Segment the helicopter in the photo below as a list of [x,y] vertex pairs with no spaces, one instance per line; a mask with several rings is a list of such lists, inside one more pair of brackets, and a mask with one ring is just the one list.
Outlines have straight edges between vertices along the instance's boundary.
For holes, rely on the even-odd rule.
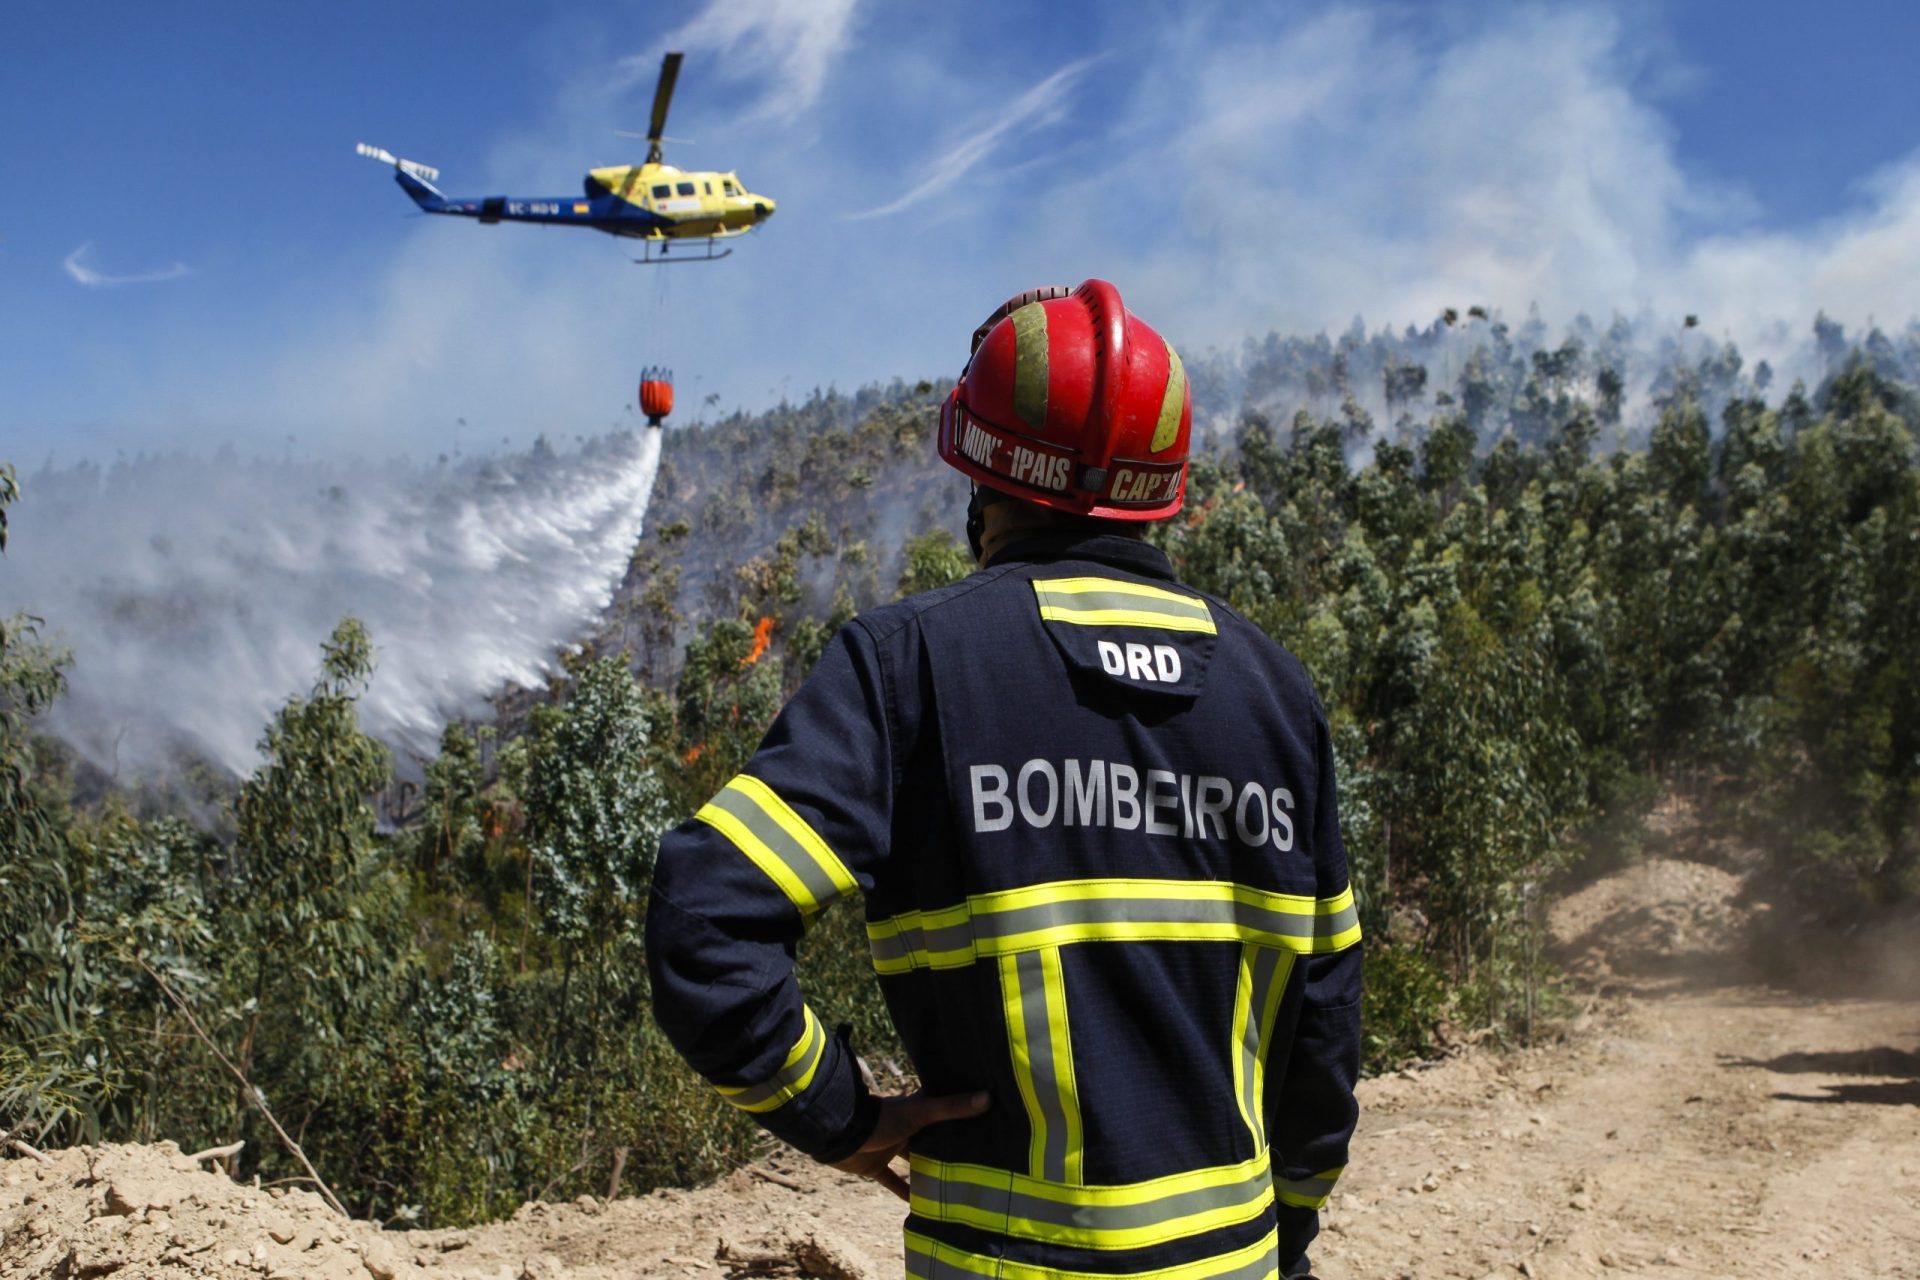
[[[357,153],[393,166],[396,181],[424,212],[475,218],[485,225],[509,221],[585,227],[643,242],[641,264],[715,260],[731,255],[731,248],[715,252],[717,242],[748,233],[774,214],[776,201],[747,190],[734,171],[685,172],[664,162],[664,125],[683,56],[682,52],[668,52],[663,59],[652,110],[645,163],[590,169],[584,180],[584,196],[448,198],[437,189],[438,170],[365,143],[357,144]],[[668,252],[677,241],[704,242],[704,251],[671,257]]]

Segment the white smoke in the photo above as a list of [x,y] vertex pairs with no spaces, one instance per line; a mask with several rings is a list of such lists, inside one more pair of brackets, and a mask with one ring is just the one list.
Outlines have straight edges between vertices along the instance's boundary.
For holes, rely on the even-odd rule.
[[316,464],[166,457],[28,476],[0,581],[0,613],[24,608],[46,618],[48,635],[74,651],[68,694],[56,708],[52,726],[95,764],[118,775],[155,766],[171,748],[185,747],[238,774],[256,767],[258,742],[274,707],[314,685],[322,642],[345,614],[365,621],[379,662],[361,708],[364,727],[390,741],[428,751],[448,715],[484,712],[486,697],[508,685],[536,685],[549,672],[556,651],[607,606],[639,534],[659,461],[659,431],[600,436],[563,455],[538,445],[532,452],[425,468],[353,469]]

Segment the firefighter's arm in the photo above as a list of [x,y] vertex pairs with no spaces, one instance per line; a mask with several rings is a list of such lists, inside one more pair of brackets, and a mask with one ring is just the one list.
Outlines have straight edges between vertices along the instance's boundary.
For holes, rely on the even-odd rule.
[[871,887],[873,868],[886,854],[894,776],[887,707],[875,649],[857,624],[837,635],[804,686],[785,707],[747,767],[691,819],[662,839],[648,914],[646,944],[656,1018],[676,1048],[733,1105],[747,1111],[766,1129],[821,1161],[841,1160],[861,1146],[875,1127],[880,1106],[865,1087],[854,1054],[806,1005],[792,971],[795,945],[808,925],[836,899]]
[[[1357,925],[1322,940],[1328,949],[1303,957],[1299,964],[1300,1014],[1283,1075],[1269,1094],[1269,1120],[1280,1225],[1280,1254],[1283,1262],[1300,1258],[1318,1231],[1318,1215],[1345,1166],[1358,1112],[1354,1091],[1361,1055],[1362,950]],[[1319,780],[1313,834],[1318,894],[1326,900],[1350,893],[1346,860],[1340,838],[1330,737],[1324,718],[1317,721]]]

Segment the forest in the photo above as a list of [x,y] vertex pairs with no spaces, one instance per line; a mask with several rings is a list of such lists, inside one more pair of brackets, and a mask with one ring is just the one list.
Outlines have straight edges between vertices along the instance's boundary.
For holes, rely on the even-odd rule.
[[[39,1145],[174,1138],[190,1149],[246,1139],[238,1172],[319,1187],[356,1215],[391,1223],[462,1224],[510,1215],[522,1202],[695,1184],[751,1158],[758,1135],[681,1064],[650,1021],[640,932],[657,841],[735,773],[837,627],[860,610],[971,571],[958,531],[965,485],[939,465],[930,443],[943,386],[923,380],[669,429],[644,532],[609,607],[545,688],[501,690],[490,717],[448,721],[433,753],[413,761],[363,731],[358,714],[379,641],[353,616],[313,640],[313,682],[264,724],[252,773],[107,779],[48,728],[74,663],[55,641],[59,618],[0,620],[0,1133]],[[1183,513],[1153,531],[1187,582],[1223,598],[1303,659],[1335,727],[1344,835],[1368,941],[1367,1068],[1383,1071],[1471,1035],[1519,1044],[1551,1027],[1564,999],[1540,948],[1544,903],[1582,876],[1635,858],[1646,810],[1677,793],[1738,834],[1774,899],[1831,938],[1920,893],[1920,329],[1853,339],[1824,317],[1814,323],[1810,375],[1789,384],[1687,326],[1651,345],[1628,325],[1508,326],[1472,307],[1415,330],[1263,339],[1193,362],[1198,446]],[[802,980],[826,1022],[848,1022],[883,1085],[909,1079],[869,973],[862,920],[844,906],[822,918],[801,949]],[[32,479],[0,465],[0,543],[33,538]]]

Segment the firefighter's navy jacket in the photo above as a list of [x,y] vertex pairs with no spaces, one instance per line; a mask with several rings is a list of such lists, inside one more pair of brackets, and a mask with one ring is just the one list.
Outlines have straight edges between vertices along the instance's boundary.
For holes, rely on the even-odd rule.
[[646,932],[658,1020],[693,1065],[771,1131],[823,1161],[846,1157],[870,1134],[877,1113],[852,1052],[805,1004],[791,965],[795,941],[822,908],[858,890],[883,994],[916,1071],[930,1094],[990,1092],[989,1112],[924,1130],[913,1142],[906,1272],[917,1277],[1270,1276],[1299,1262],[1347,1156],[1359,1052],[1360,938],[1338,826],[1327,722],[1300,663],[1224,604],[1178,584],[1161,552],[1126,536],[1058,533],[1020,544],[962,582],[861,615],[838,635],[741,775],[662,843]]

